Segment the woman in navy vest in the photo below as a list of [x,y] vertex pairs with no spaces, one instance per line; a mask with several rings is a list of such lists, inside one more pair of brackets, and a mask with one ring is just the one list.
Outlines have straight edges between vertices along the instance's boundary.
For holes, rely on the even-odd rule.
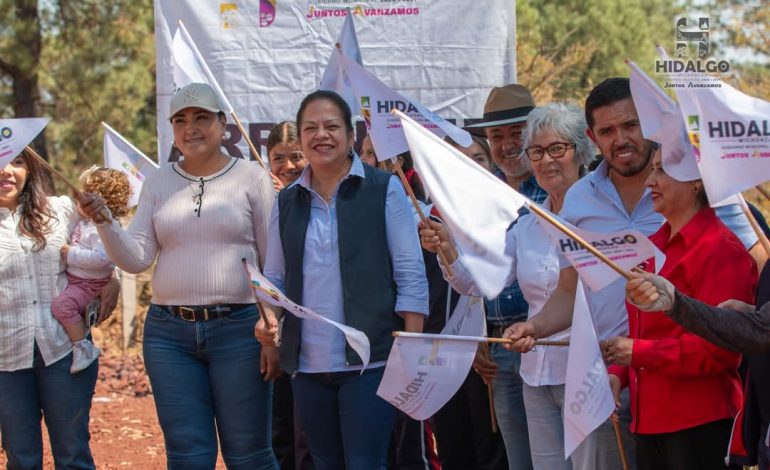
[[[371,343],[371,361],[362,374],[362,361],[349,347],[340,331],[324,323],[302,320],[291,315],[285,315],[281,335],[280,356],[282,369],[291,374],[296,405],[316,469],[386,469],[387,450],[395,412],[391,405],[376,395],[392,341],[392,330],[420,331],[428,309],[428,290],[418,237],[409,203],[398,180],[389,174],[364,165],[352,150],[354,139],[350,108],[338,94],[327,91],[317,91],[307,96],[301,104],[296,118],[302,150],[309,163],[298,180],[280,193],[271,217],[265,275],[291,299],[326,317],[365,332]],[[272,318],[268,329],[258,324],[257,333],[262,344],[271,344],[276,330]]]

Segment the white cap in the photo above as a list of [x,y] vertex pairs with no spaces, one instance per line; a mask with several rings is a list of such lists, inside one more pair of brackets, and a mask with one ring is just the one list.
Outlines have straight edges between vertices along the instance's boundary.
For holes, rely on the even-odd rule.
[[177,91],[172,98],[170,104],[170,116],[172,117],[180,111],[185,109],[194,107],[203,109],[214,113],[225,112],[213,88],[209,85],[205,83],[190,83]]

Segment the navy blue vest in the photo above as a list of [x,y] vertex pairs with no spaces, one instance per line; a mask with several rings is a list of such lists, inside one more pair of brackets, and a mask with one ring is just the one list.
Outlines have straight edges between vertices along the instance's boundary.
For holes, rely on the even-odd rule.
[[[386,360],[393,341],[392,331],[403,328],[403,321],[395,314],[396,290],[387,240],[385,208],[388,184],[392,175],[364,164],[365,178],[351,176],[342,182],[336,197],[340,270],[342,283],[345,324],[364,332],[371,341],[371,362]],[[311,207],[311,193],[301,185],[295,185],[279,192],[279,228],[285,262],[285,294],[294,302],[302,305],[304,248]],[[279,361],[283,370],[291,374],[297,369],[301,341],[302,319],[286,313],[283,326]],[[361,360],[351,348],[346,346],[346,362],[351,365],[361,364]]]

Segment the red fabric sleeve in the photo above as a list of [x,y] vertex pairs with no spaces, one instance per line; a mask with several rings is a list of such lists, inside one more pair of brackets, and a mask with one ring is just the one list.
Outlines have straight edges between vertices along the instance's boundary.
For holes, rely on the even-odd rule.
[[[693,293],[692,297],[710,305],[716,305],[724,300],[735,299],[750,303],[754,303],[754,291],[757,277],[755,264],[748,252],[739,250],[732,244],[728,243],[708,253],[692,253],[690,260],[683,260],[687,268],[686,276]],[[679,337],[654,340],[635,340],[632,355],[632,367],[636,368],[647,367],[663,373],[681,376],[695,376],[707,374],[716,374],[738,366],[740,362],[740,354],[723,349],[692,333],[685,333]]]
[[629,370],[628,366],[612,365],[608,367],[608,374],[618,376],[620,380],[621,384],[621,388],[626,388],[629,383]]

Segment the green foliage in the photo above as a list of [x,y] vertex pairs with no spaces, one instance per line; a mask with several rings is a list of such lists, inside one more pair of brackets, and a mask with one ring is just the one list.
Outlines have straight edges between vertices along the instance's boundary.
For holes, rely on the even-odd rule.
[[652,72],[656,58],[655,45],[661,44],[671,49],[674,39],[674,19],[684,8],[669,0],[628,0],[621,2],[613,0],[517,0],[517,56],[519,81],[531,87],[537,101],[570,100],[581,104],[592,87],[606,78],[614,76],[628,76],[628,69],[624,60],[631,59],[648,72]]
[[[46,130],[47,150],[51,161],[74,179],[83,168],[95,164],[102,164],[102,146],[100,122],[105,121],[146,152],[156,147],[155,126],[155,111],[153,11],[151,2],[127,0],[97,0],[59,1],[0,0],[0,53],[8,62],[38,73],[39,98],[38,109],[40,114],[54,118]],[[42,50],[38,62],[26,52],[22,33],[30,27],[13,14],[15,3],[37,3]],[[10,77],[6,74],[0,81],[3,115],[9,115],[13,109]]]

